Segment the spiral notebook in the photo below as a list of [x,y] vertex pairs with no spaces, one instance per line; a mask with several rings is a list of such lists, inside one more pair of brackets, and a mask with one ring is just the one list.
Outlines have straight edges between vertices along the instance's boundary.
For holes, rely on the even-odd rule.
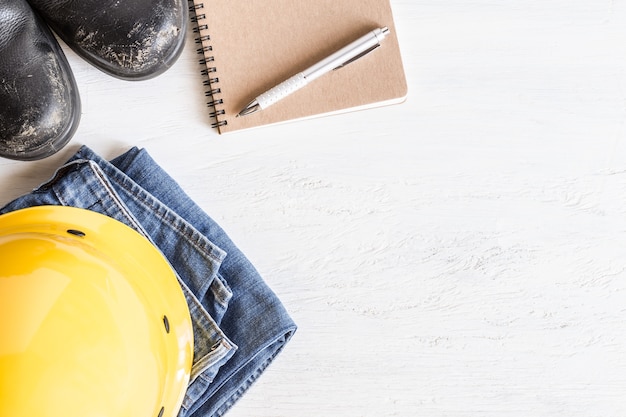
[[[407,86],[389,0],[190,0],[193,20],[196,24],[198,51],[203,57],[201,61],[212,123],[222,133],[306,118],[402,102],[407,95]],[[243,117],[235,117],[241,109],[257,96],[336,51],[370,30],[385,26],[391,31],[376,50],[336,71],[332,71],[266,109]]]

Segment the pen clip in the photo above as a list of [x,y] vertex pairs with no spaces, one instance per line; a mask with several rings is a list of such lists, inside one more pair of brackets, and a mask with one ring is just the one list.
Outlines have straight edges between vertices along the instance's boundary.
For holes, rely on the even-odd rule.
[[333,67],[333,71],[342,68],[347,65],[359,59],[368,54],[380,46],[380,43],[377,43],[377,44],[357,55],[344,62],[338,66],[334,68]]

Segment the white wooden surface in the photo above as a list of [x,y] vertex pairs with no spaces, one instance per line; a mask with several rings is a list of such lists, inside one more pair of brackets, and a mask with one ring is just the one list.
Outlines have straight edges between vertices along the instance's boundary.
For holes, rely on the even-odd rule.
[[71,145],[55,156],[39,162],[0,161],[0,203],[4,203],[40,184],[82,143],[111,158],[133,145],[144,147],[173,175],[198,203],[224,227],[279,294],[300,327],[289,346],[228,415],[233,416],[521,416],[626,416],[626,1],[548,0],[458,0],[438,1],[392,0],[409,86],[409,99],[402,105],[221,136],[209,128],[192,42],[174,68],[157,79],[138,83],[123,82],[103,75],[66,49],[80,88],[84,109],[80,127]]

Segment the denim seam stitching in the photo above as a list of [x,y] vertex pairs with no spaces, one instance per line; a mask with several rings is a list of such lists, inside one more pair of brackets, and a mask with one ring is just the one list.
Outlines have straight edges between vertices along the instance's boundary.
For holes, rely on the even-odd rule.
[[147,238],[147,233],[143,229],[130,213],[128,211],[126,206],[119,197],[116,192],[108,182],[106,177],[98,165],[92,161],[88,161],[90,167],[101,183],[106,189],[109,194],[122,214],[136,230],[140,231]]
[[228,397],[216,411],[216,416],[221,417],[235,405],[236,403],[258,379],[259,377],[274,360],[284,347],[285,343],[283,342],[281,347],[277,350],[254,370],[249,376],[230,397]]
[[229,397],[224,400],[216,409],[214,416],[219,417],[223,416],[243,395],[275,359],[284,348],[289,340],[293,335],[296,329],[293,325],[284,328],[279,332],[279,336],[268,342],[268,344],[264,345],[251,356],[247,362],[240,365],[237,369],[233,370],[227,378],[216,390],[216,392],[220,390],[227,381],[241,370],[262,352],[278,342],[278,346],[272,354],[268,357],[257,367],[251,372],[246,380],[242,382],[235,392]]
[[218,270],[216,274],[215,278],[220,281],[220,283],[225,287],[221,291],[220,289],[219,294],[215,294],[215,300],[219,303],[221,307],[227,309],[229,302],[232,298],[233,292],[226,280],[221,275]]
[[64,178],[67,173],[78,170],[81,162],[83,163],[88,161],[83,160],[79,160],[75,162],[68,163],[56,169],[52,177],[42,184],[37,187],[33,192],[38,193],[44,192],[54,188],[54,186],[60,179]]
[[181,237],[187,240],[197,249],[208,257],[212,261],[219,263],[224,259],[215,255],[213,249],[202,242],[203,239],[209,240],[205,236],[187,224],[179,215],[175,213],[169,214],[174,218],[170,220],[163,210],[159,210],[164,204],[154,197],[148,195],[141,188],[129,187],[123,182],[116,178],[113,178],[114,181],[132,195],[141,203],[155,214],[167,224]]

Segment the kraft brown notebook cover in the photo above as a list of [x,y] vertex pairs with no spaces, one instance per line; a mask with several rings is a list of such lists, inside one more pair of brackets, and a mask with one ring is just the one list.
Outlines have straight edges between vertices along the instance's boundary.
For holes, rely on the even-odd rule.
[[[207,79],[210,113],[215,119],[213,124],[222,133],[299,119],[402,102],[407,95],[407,86],[389,0],[194,0],[199,44]],[[332,71],[266,109],[243,117],[235,117],[239,111],[257,96],[336,51],[371,30],[386,26],[392,31],[376,50],[336,71]]]

